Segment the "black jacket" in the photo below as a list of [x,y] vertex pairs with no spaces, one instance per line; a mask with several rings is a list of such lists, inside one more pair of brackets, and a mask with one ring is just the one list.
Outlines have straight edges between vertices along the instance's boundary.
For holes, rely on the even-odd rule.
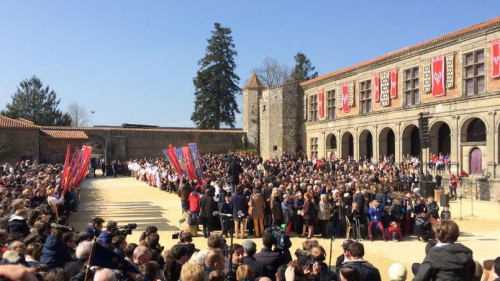
[[8,233],[16,233],[14,232],[20,233],[25,237],[29,235],[30,233],[30,229],[26,221],[23,217],[15,215],[13,217],[9,219],[8,224]]
[[238,212],[241,211],[243,212],[244,216],[247,216],[248,212],[247,207],[248,209],[248,204],[245,197],[242,192],[237,192],[231,197],[231,201],[233,212],[233,216],[236,220],[238,217]]
[[82,271],[84,264],[87,260],[86,258],[81,258],[83,259],[77,259],[76,261],[68,262],[64,267],[64,271],[68,274],[70,278],[72,278]]
[[475,265],[472,251],[468,248],[461,244],[455,243],[445,245],[432,247],[422,263],[421,264],[416,276],[414,277],[413,281],[426,280],[437,280],[458,281],[473,280],[475,269]]
[[239,163],[234,161],[228,166],[228,170],[227,171],[229,175],[229,182],[230,182],[236,185],[239,184],[239,176],[243,171],[243,170]]
[[355,260],[351,261],[347,261],[341,265],[349,265],[357,269],[358,273],[360,274],[361,280],[368,281],[381,281],[381,277],[378,269],[376,268],[368,262],[364,260]]
[[217,204],[212,197],[208,195],[204,195],[200,200],[200,217],[209,218],[213,218],[213,212],[217,210]]
[[268,276],[269,277],[273,280],[279,266],[285,264],[285,260],[284,255],[280,252],[276,251],[272,251],[270,248],[264,247],[263,247],[260,252],[255,254],[254,257],[256,261],[265,264],[267,268]]
[[245,258],[244,256],[243,264],[249,265],[254,271],[255,273],[255,279],[260,277],[263,276],[270,277],[268,278],[274,279],[274,276],[271,277],[268,273],[267,270],[267,268],[264,263],[258,262],[255,258],[250,256],[246,256]]

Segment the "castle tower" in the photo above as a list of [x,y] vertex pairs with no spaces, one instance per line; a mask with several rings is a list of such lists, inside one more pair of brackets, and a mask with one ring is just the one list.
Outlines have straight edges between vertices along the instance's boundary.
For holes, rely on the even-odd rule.
[[257,149],[258,154],[260,150],[259,143],[259,133],[260,135],[259,126],[260,122],[259,115],[259,100],[262,94],[262,90],[265,88],[260,81],[257,76],[255,72],[254,72],[243,89],[242,91],[243,99],[243,108],[242,112],[243,120],[243,130],[247,132],[248,147]]

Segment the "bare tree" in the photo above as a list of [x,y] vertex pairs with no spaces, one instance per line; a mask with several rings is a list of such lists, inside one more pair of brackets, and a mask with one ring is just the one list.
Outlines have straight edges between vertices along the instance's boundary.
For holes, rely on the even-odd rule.
[[263,62],[261,67],[255,69],[256,74],[264,86],[268,88],[282,84],[290,80],[291,74],[291,68],[284,64],[280,64],[275,58],[271,58],[267,57]]
[[87,110],[81,105],[76,102],[72,102],[68,107],[68,112],[72,119],[71,126],[78,127],[83,126],[87,126],[89,121],[89,116]]

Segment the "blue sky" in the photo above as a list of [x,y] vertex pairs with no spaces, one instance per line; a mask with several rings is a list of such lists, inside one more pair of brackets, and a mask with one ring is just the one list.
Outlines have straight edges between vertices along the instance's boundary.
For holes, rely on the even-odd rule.
[[[241,1],[237,0],[187,1],[34,1],[3,1],[0,10],[0,109],[5,108],[20,81],[36,75],[61,98],[60,109],[66,111],[70,103],[75,102],[85,107],[88,112],[94,110],[93,125],[120,125],[124,123],[189,127],[195,126],[189,119],[194,107],[194,89],[192,81],[198,69],[197,61],[204,56],[207,43],[216,22],[220,22],[222,26],[231,28],[238,55],[235,60],[241,88],[252,73],[252,69],[259,67],[267,56],[290,66],[294,64],[293,56],[299,51],[305,53],[321,75],[494,18],[499,15],[500,2],[496,0],[474,1],[467,0],[379,1],[336,1],[332,0],[302,1]],[[242,121],[239,115],[236,126],[241,127]],[[237,95],[241,111],[241,95]]]

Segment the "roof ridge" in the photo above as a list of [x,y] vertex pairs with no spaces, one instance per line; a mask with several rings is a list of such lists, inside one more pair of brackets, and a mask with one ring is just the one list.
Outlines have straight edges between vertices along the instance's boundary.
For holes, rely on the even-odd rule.
[[406,47],[360,63],[346,67],[342,69],[325,74],[313,79],[305,81],[300,84],[302,86],[306,86],[329,78],[334,77],[339,75],[361,67],[376,63],[390,58],[396,56],[411,52],[443,42],[447,41],[460,36],[473,33],[479,31],[496,24],[500,24],[500,16],[487,21],[464,28],[429,40]]

